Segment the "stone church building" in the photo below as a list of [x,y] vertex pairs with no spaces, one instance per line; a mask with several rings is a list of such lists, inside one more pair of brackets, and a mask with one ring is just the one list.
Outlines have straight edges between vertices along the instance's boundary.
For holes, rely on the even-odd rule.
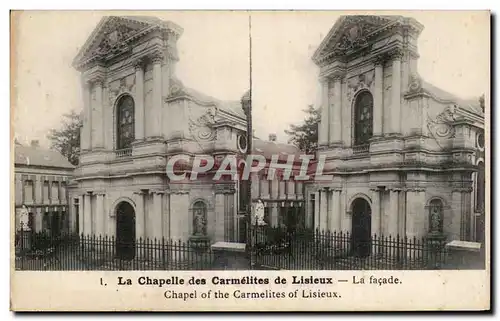
[[352,233],[354,243],[369,239],[372,234],[415,237],[432,235],[452,240],[482,240],[484,236],[484,112],[478,100],[466,101],[436,87],[422,79],[418,73],[418,38],[424,26],[414,19],[398,16],[343,16],[338,20],[315,52],[313,60],[319,68],[319,80],[322,90],[322,111],[319,129],[319,155],[326,155],[326,162],[323,173],[334,176],[332,181],[311,183],[306,186],[307,207],[306,214],[309,225],[333,231],[347,231]]
[[[174,156],[211,155],[220,160],[227,155],[243,156],[247,149],[245,104],[250,104],[250,93],[242,93],[241,101],[222,101],[205,95],[185,86],[176,77],[175,68],[179,58],[176,46],[183,29],[176,24],[151,17],[114,16],[103,18],[83,46],[74,61],[74,67],[81,72],[82,88],[84,102],[80,160],[70,192],[71,211],[74,218],[72,229],[86,235],[102,235],[115,236],[117,240],[117,254],[122,257],[134,257],[134,241],[139,238],[165,238],[183,241],[205,239],[212,241],[241,241],[246,233],[242,220],[246,211],[244,193],[240,193],[240,183],[232,180],[214,181],[212,172],[195,180],[169,181],[166,171],[167,161]],[[276,226],[284,220],[277,217],[292,213],[304,213],[303,186],[286,188],[283,183],[270,180],[269,184],[253,184],[254,198],[263,200],[266,205],[269,222]],[[255,139],[254,146],[259,154],[270,155],[280,148],[292,153],[298,153],[297,148]],[[189,164],[183,171],[189,173]]]

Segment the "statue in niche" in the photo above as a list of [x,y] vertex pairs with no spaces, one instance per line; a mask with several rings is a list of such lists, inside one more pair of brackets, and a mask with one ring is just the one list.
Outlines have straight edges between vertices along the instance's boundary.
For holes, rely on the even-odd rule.
[[442,233],[443,231],[443,206],[441,201],[437,199],[431,201],[430,206],[430,233]]
[[207,216],[206,204],[201,201],[199,201],[194,204],[193,209],[193,232],[194,236],[205,236],[207,233],[207,221],[206,214]]

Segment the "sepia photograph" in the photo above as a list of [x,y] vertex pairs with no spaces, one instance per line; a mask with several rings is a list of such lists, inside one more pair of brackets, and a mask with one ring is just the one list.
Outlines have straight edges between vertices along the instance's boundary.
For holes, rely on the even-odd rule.
[[[37,279],[95,271],[96,286],[109,287],[103,276],[113,276],[113,286],[142,285],[181,285],[207,273],[211,286],[253,284],[252,292],[266,282],[287,271],[331,273],[323,279],[309,274],[288,274],[288,284],[330,284],[335,273],[348,273],[334,283],[396,285],[402,280],[388,274],[379,278],[372,273],[415,271],[419,273],[477,271],[489,279],[490,265],[489,157],[490,153],[490,12],[486,11],[155,11],[11,11],[11,63],[12,163],[11,275],[26,273]],[[234,299],[287,297],[285,292],[268,293],[264,286],[265,296],[237,289],[230,294]],[[165,299],[199,299],[204,293],[170,290],[160,293]],[[302,298],[342,298],[342,294],[302,288]],[[160,278],[144,271],[170,271]]]

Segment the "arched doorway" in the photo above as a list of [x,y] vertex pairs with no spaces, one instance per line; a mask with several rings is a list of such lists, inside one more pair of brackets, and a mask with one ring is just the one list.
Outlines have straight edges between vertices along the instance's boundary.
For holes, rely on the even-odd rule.
[[361,198],[358,198],[353,201],[352,206],[352,249],[353,255],[358,256],[364,257],[370,255],[371,251],[371,208],[369,203],[365,199]]
[[118,258],[126,260],[130,260],[134,259],[135,255],[135,240],[136,236],[135,217],[135,213],[134,209],[130,203],[126,202],[122,202],[117,205],[116,211],[116,254]]

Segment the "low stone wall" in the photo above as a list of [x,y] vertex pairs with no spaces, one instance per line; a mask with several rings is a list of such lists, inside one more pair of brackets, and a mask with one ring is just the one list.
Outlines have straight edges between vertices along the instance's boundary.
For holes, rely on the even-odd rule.
[[247,270],[251,269],[249,256],[246,251],[246,244],[242,243],[221,242],[217,242],[211,246],[213,252],[215,257],[213,267],[214,270]]
[[485,252],[484,245],[480,243],[455,240],[447,243],[446,247],[448,255],[445,266],[446,269],[485,269]]

